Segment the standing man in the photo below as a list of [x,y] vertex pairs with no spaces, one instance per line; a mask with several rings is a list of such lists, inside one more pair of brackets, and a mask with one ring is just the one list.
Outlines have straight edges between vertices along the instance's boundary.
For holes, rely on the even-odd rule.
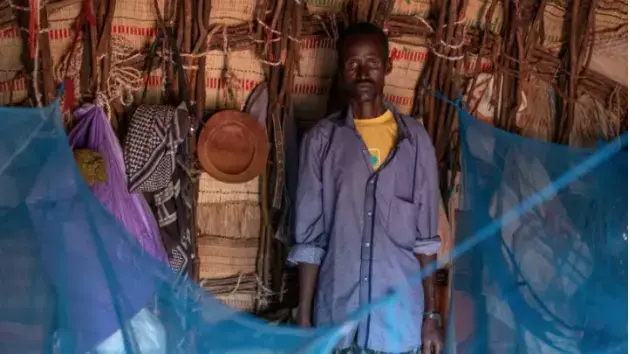
[[350,26],[342,35],[338,43],[339,66],[342,88],[349,102],[347,108],[318,123],[304,138],[301,149],[296,214],[296,244],[289,255],[289,263],[299,265],[300,279],[300,302],[297,321],[302,326],[339,324],[356,310],[386,296],[395,288],[406,286],[401,299],[388,308],[377,308],[357,326],[356,330],[338,344],[338,353],[440,353],[443,346],[440,315],[436,306],[433,275],[421,280],[416,276],[423,266],[434,262],[441,243],[437,234],[439,197],[436,159],[431,140],[421,124],[410,117],[399,114],[392,105],[385,101],[383,93],[385,75],[391,73],[392,65],[388,57],[388,39],[381,29],[367,22]]

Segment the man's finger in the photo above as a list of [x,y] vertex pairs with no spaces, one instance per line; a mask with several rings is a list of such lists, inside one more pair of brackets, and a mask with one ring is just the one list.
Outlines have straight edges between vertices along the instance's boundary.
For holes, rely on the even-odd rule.
[[441,354],[443,350],[443,346],[441,342],[440,344],[439,342],[435,344],[435,352],[433,353],[437,354]]

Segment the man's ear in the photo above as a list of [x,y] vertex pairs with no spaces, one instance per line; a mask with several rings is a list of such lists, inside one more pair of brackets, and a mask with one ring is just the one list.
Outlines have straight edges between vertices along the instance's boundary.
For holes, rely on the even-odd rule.
[[386,61],[385,66],[386,64],[385,70],[386,68],[385,74],[388,75],[392,72],[393,68],[393,64],[391,58],[388,58]]

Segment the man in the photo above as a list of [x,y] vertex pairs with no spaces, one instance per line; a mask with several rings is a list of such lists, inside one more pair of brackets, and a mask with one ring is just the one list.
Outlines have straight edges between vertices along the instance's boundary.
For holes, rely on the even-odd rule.
[[383,97],[384,76],[391,72],[392,65],[388,58],[388,39],[381,29],[371,24],[362,23],[350,26],[338,41],[340,81],[349,103],[347,108],[318,123],[304,138],[301,151],[296,212],[296,244],[289,255],[289,263],[299,265],[300,279],[300,302],[297,319],[299,326],[311,326],[314,313],[314,325],[333,325],[343,322],[354,311],[386,296],[399,287],[406,287],[401,299],[387,308],[375,308],[368,317],[361,321],[354,332],[338,344],[338,353],[439,353],[443,345],[440,329],[441,318],[436,307],[433,275],[421,280],[418,276],[422,266],[433,263],[440,246],[440,239],[437,235],[439,193],[434,148],[423,126],[409,117],[400,115]]

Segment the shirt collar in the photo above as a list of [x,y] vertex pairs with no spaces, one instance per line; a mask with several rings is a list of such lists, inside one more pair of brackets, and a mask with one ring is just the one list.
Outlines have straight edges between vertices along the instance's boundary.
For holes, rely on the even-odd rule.
[[[409,128],[403,118],[402,114],[396,109],[394,105],[384,99],[384,105],[386,109],[391,111],[396,121],[398,129],[397,134],[397,141],[401,141],[405,139],[409,139],[411,136]],[[355,130],[354,116],[352,108],[349,104],[345,110],[341,112],[337,118],[336,123],[341,126],[345,125]]]

